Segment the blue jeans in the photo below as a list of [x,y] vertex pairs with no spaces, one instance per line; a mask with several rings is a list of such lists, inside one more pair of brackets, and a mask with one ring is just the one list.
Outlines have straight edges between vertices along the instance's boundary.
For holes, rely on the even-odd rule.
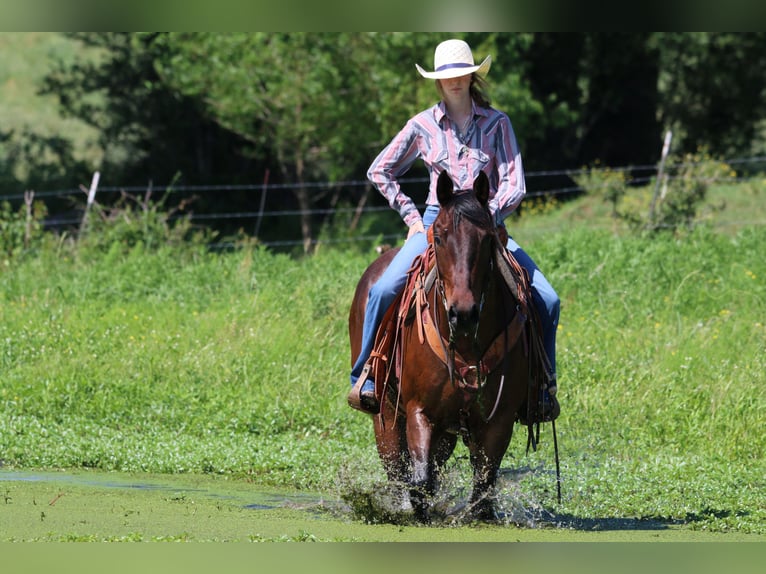
[[[428,247],[426,233],[417,233],[409,238],[398,252],[380,278],[370,289],[364,319],[361,350],[360,354],[352,368],[350,378],[352,386],[356,383],[372,351],[379,325],[385,313],[405,285],[407,274],[415,258],[425,252]],[[555,374],[555,338],[559,318],[560,302],[559,297],[531,258],[509,237],[507,248],[527,271],[532,281],[533,299],[542,323],[544,345],[552,366],[552,374]],[[431,226],[439,212],[439,206],[427,206],[423,218],[423,223],[426,230]]]
[[518,262],[527,272],[531,280],[533,300],[540,319],[543,332],[543,344],[551,366],[551,374],[555,379],[556,371],[556,338],[560,312],[560,298],[534,262],[509,235],[506,247]]

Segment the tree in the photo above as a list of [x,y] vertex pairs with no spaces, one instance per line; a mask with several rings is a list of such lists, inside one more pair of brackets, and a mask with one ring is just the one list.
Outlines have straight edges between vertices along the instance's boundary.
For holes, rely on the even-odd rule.
[[527,130],[526,165],[531,168],[548,169],[552,166],[562,167],[579,167],[579,138],[577,130],[582,114],[582,100],[583,57],[587,39],[585,34],[565,33],[537,33],[521,51],[518,60],[524,64],[524,75],[529,83],[532,98],[540,103],[541,109]]
[[155,41],[157,34],[110,33],[83,33],[71,35],[90,48],[94,56],[71,63],[60,62],[44,81],[41,92],[57,95],[63,115],[78,118],[96,128],[103,158],[99,168],[107,180],[116,181],[123,185],[142,185],[148,182],[167,183],[178,176],[197,183],[208,182],[221,174],[227,174],[229,181],[244,171],[241,158],[231,152],[239,143],[237,139],[201,114],[196,102],[162,83],[155,70],[155,63],[161,56],[162,45]]
[[[296,190],[279,198],[282,206],[300,207],[303,248],[310,251],[320,217],[309,213],[317,207],[331,208],[339,188],[318,190],[316,183],[363,179],[370,162],[410,116],[439,99],[433,83],[418,76],[413,64],[432,67],[434,46],[454,33],[144,33],[140,34],[80,34],[75,36],[97,50],[100,56],[60,67],[46,80],[45,89],[59,96],[63,111],[88,122],[99,130],[105,178],[132,185],[179,180],[182,184],[259,182],[270,172],[270,183],[287,183]],[[631,165],[655,162],[659,154],[663,128],[674,128],[674,151],[694,151],[703,145],[714,154],[746,153],[764,137],[757,130],[766,124],[766,77],[760,71],[766,63],[766,34],[683,34],[613,33],[561,34],[469,33],[456,35],[469,41],[478,60],[491,53],[490,95],[495,106],[510,115],[528,170],[578,167],[584,164]],[[250,208],[253,194],[205,197],[218,211],[225,206],[233,211]],[[66,151],[55,140],[29,148],[33,155],[37,149]],[[289,235],[291,230],[280,220],[278,234]],[[409,176],[426,175],[417,163]],[[354,199],[361,203],[370,191],[369,186]],[[15,156],[5,151],[0,160],[8,164]],[[194,203],[195,209],[203,212],[207,206]]]
[[661,130],[656,117],[657,97],[658,55],[648,33],[596,33],[589,36],[586,47],[584,77],[586,98],[579,127],[580,131],[579,164],[588,164],[598,160],[607,165],[615,166],[638,165],[653,163],[659,154],[661,139]]
[[674,147],[681,153],[695,153],[701,148],[705,148],[714,156],[726,156],[749,153],[759,137],[764,137],[756,131],[766,119],[766,76],[763,72],[766,67],[766,32],[753,33],[669,33],[657,34],[655,40],[661,55],[661,70],[659,87],[661,95],[658,111],[664,125],[674,130]]
[[310,251],[313,235],[310,211],[313,203],[309,181],[327,178],[336,181],[348,176],[369,160],[369,141],[376,140],[379,132],[374,106],[376,101],[374,87],[366,76],[370,62],[369,36],[356,34],[261,33],[245,34],[169,34],[156,40],[166,47],[157,68],[164,83],[201,102],[208,117],[252,144],[252,153],[260,159],[273,158],[282,181],[297,184],[295,195],[301,214],[301,229],[305,251]]

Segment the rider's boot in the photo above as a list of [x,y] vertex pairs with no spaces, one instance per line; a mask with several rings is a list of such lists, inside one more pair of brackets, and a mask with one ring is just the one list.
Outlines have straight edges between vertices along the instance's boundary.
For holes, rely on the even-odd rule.
[[380,410],[380,405],[378,400],[375,395],[375,383],[371,376],[371,364],[367,363],[357,381],[353,385],[351,390],[347,398],[349,405],[353,408],[369,414],[378,414]]

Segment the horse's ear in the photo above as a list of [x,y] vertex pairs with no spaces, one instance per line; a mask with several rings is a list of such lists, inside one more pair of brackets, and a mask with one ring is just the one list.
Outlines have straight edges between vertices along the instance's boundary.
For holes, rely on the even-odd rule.
[[449,201],[453,196],[454,185],[452,180],[447,171],[445,170],[440,173],[437,182],[437,197],[440,205],[443,205]]
[[483,206],[486,206],[489,198],[489,181],[485,171],[480,171],[474,182],[473,190],[476,197]]

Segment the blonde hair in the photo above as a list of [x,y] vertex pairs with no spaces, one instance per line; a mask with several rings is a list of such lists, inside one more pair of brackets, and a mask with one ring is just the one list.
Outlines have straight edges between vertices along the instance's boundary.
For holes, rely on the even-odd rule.
[[[491,101],[488,95],[488,83],[483,77],[475,73],[471,73],[471,81],[469,89],[470,96],[476,105],[480,107],[487,108],[491,107]],[[439,94],[442,99],[444,98],[444,94],[441,82],[438,78],[435,82]]]

